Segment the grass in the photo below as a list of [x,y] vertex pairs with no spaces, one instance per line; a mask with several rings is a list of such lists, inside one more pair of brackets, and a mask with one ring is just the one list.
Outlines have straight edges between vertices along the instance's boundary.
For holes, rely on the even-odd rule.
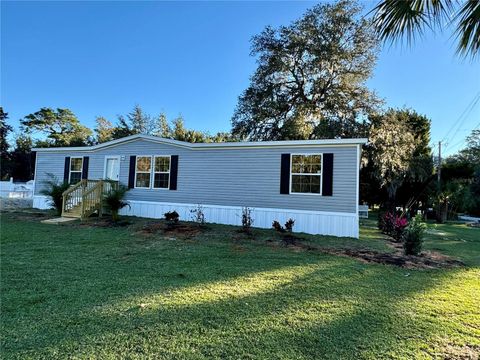
[[[1,358],[59,358],[202,359],[209,358],[282,359],[477,358],[480,350],[480,230],[458,225],[430,225],[426,247],[460,259],[466,263],[466,267],[436,270],[413,270],[378,264],[367,264],[349,258],[277,246],[271,230],[255,230],[254,240],[239,234],[234,227],[215,225],[193,238],[166,237],[161,234],[144,234],[141,230],[150,223],[140,218],[128,227],[106,228],[85,226],[77,222],[65,226],[40,224],[38,219],[14,213],[3,213],[1,220]],[[353,247],[389,251],[373,220],[362,222],[361,240],[306,235],[306,242],[327,247]]]

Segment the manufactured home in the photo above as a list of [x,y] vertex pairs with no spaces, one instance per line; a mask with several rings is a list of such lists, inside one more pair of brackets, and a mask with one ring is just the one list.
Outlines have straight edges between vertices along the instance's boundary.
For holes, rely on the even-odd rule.
[[[241,224],[242,207],[251,207],[255,227],[270,228],[274,220],[284,223],[289,217],[295,220],[294,231],[339,236],[359,237],[358,213],[359,195],[359,169],[362,144],[366,144],[367,139],[349,139],[216,143],[190,143],[144,135],[135,135],[93,146],[53,148],[36,148],[34,207],[42,209],[50,208],[49,199],[41,194],[44,183],[52,174],[60,181],[67,181],[72,185],[64,199],[64,216],[79,216],[75,209],[95,209],[91,204],[92,194],[98,192],[99,184],[121,183],[130,188],[125,197],[130,206],[123,209],[120,214],[152,218],[162,218],[165,212],[175,210],[179,213],[182,220],[191,220],[191,210],[201,204],[207,222],[237,225]],[[107,179],[112,182],[101,181]]]

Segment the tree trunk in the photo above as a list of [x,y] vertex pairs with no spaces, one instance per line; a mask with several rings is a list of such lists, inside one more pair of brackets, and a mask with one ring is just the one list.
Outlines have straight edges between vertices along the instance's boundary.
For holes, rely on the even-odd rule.
[[443,200],[438,204],[436,214],[437,218],[437,222],[442,224],[446,222],[447,221],[448,211],[448,200]]

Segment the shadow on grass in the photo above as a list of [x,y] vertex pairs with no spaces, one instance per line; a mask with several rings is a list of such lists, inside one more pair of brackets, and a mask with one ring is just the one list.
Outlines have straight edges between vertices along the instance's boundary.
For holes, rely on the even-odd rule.
[[5,355],[15,357],[136,357],[177,358],[340,358],[414,356],[425,343],[442,332],[441,321],[429,318],[421,322],[416,307],[403,304],[448,280],[457,270],[407,272],[403,270],[386,266],[361,264],[354,260],[308,252],[293,253],[286,249],[274,249],[250,242],[241,243],[246,252],[235,252],[229,242],[202,241],[188,242],[150,239],[149,243],[135,241],[128,229],[77,229],[56,233],[54,227],[25,224],[20,228],[9,229],[2,241],[2,316],[5,329],[2,348]]

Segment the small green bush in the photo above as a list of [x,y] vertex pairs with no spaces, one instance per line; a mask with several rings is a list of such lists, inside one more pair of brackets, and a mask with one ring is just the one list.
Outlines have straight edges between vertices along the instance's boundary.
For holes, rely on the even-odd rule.
[[61,182],[51,173],[47,173],[48,179],[42,182],[45,188],[39,192],[43,195],[51,197],[51,204],[56,211],[57,215],[62,215],[63,192],[67,190],[71,185],[67,182]]
[[421,215],[416,215],[411,221],[409,225],[405,229],[402,236],[403,242],[404,251],[405,255],[419,255],[422,249],[423,242],[423,238],[425,233],[426,228],[426,224],[422,220]]
[[111,212],[112,218],[114,222],[118,221],[119,217],[119,211],[126,206],[130,206],[127,202],[123,200],[125,193],[129,190],[125,185],[120,185],[116,188],[113,188],[106,193],[103,200],[106,208]]

